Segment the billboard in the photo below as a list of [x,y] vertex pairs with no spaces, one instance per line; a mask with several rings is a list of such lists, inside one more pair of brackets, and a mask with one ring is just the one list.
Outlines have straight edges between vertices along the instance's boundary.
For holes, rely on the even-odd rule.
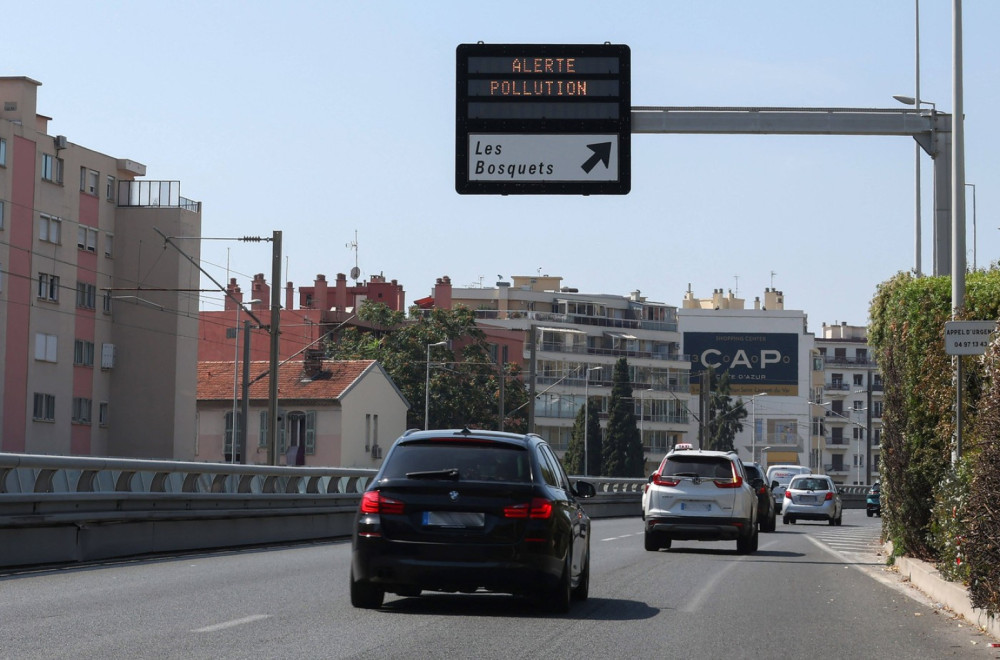
[[736,396],[751,396],[763,393],[774,396],[799,396],[798,341],[800,335],[793,333],[683,332],[684,351],[691,358],[691,393],[700,393],[701,375],[713,367],[717,375],[729,371],[730,394]]

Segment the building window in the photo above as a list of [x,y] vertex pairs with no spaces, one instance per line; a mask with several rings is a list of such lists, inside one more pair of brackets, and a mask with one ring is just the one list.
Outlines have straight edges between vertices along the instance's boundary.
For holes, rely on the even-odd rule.
[[6,151],[7,151],[6,147],[7,143],[5,138],[0,138],[0,166],[6,166]]
[[102,310],[104,314],[111,314],[112,310],[112,298],[111,291],[105,291],[102,297],[102,304],[103,308]]
[[106,178],[106,199],[110,201],[114,201],[115,187],[115,177],[108,175]]
[[95,344],[91,341],[76,339],[74,345],[74,365],[92,367],[94,363],[95,349]]
[[109,402],[99,402],[99,426],[103,427],[107,427],[109,423]]
[[59,277],[51,274],[43,273],[39,273],[37,297],[40,299],[55,302],[59,301]]
[[54,395],[42,393],[34,393],[33,415],[33,419],[37,421],[55,421],[55,399]]
[[57,336],[43,333],[36,333],[35,359],[41,361],[56,363],[57,359]]
[[92,404],[91,399],[79,397],[74,397],[73,401],[72,422],[80,424],[91,424],[91,412]]
[[80,182],[80,190],[94,196],[98,194],[99,178],[99,172],[89,169],[85,167],[81,167]]
[[61,244],[61,219],[45,215],[41,215],[40,219],[38,236],[40,241],[55,244]]
[[97,230],[83,225],[78,225],[78,248],[92,253],[96,253],[96,247],[98,234]]
[[106,258],[113,258],[113,234],[107,233],[105,235],[105,243],[104,254]]
[[0,200],[0,230],[4,229],[5,221],[5,202],[2,200]]
[[305,421],[305,434],[304,438],[305,454],[310,455],[314,455],[316,452],[316,411],[307,411]]
[[93,310],[96,306],[96,285],[78,281],[76,296],[76,306],[79,308]]
[[854,374],[853,377],[853,385],[856,386],[863,386],[863,374]]
[[63,181],[63,160],[50,154],[42,154],[42,179],[48,181],[61,184]]
[[[234,428],[234,415],[233,411],[228,411],[225,416],[225,429],[223,453],[226,461],[230,462],[234,460],[233,451],[234,437],[238,440],[240,433],[240,428],[242,425],[242,413],[237,411],[235,414],[236,423]],[[235,459],[239,462],[241,452],[237,450]]]

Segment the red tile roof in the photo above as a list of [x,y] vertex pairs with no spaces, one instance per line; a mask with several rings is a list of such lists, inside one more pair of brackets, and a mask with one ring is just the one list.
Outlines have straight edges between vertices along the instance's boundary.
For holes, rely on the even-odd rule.
[[[306,377],[303,362],[288,362],[279,366],[278,396],[283,399],[300,399],[308,400],[337,399],[376,362],[372,360],[357,360],[353,361],[323,361],[321,374],[312,378]],[[203,361],[198,363],[197,399],[201,401],[220,400],[232,401],[234,394],[234,377],[238,379],[237,387],[242,388],[242,361],[240,365],[240,374],[234,375],[234,361]],[[265,375],[249,386],[250,399],[267,399],[269,394],[269,377]],[[250,361],[248,372],[251,381],[269,370],[269,361]]]

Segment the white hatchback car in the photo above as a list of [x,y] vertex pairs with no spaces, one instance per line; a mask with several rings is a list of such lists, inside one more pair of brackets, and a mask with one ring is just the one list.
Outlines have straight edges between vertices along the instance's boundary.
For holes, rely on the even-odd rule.
[[829,525],[840,525],[842,521],[842,500],[836,485],[828,475],[807,474],[794,477],[784,492],[782,511],[783,524],[794,523],[798,520],[815,520],[828,521]]
[[644,527],[645,549],[651,551],[670,547],[673,540],[736,540],[739,554],[755,552],[758,546],[757,495],[747,479],[742,464],[735,453],[692,449],[669,452],[652,476],[644,497]]

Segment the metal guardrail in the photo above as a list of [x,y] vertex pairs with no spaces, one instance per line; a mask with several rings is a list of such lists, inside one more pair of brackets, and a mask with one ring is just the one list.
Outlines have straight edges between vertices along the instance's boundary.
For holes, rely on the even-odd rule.
[[[0,566],[18,566],[98,560],[147,554],[234,547],[261,544],[349,537],[360,497],[377,470],[328,467],[289,467],[0,453]],[[638,516],[642,488],[646,479],[585,478],[597,489],[597,495],[585,503],[591,517]]]

